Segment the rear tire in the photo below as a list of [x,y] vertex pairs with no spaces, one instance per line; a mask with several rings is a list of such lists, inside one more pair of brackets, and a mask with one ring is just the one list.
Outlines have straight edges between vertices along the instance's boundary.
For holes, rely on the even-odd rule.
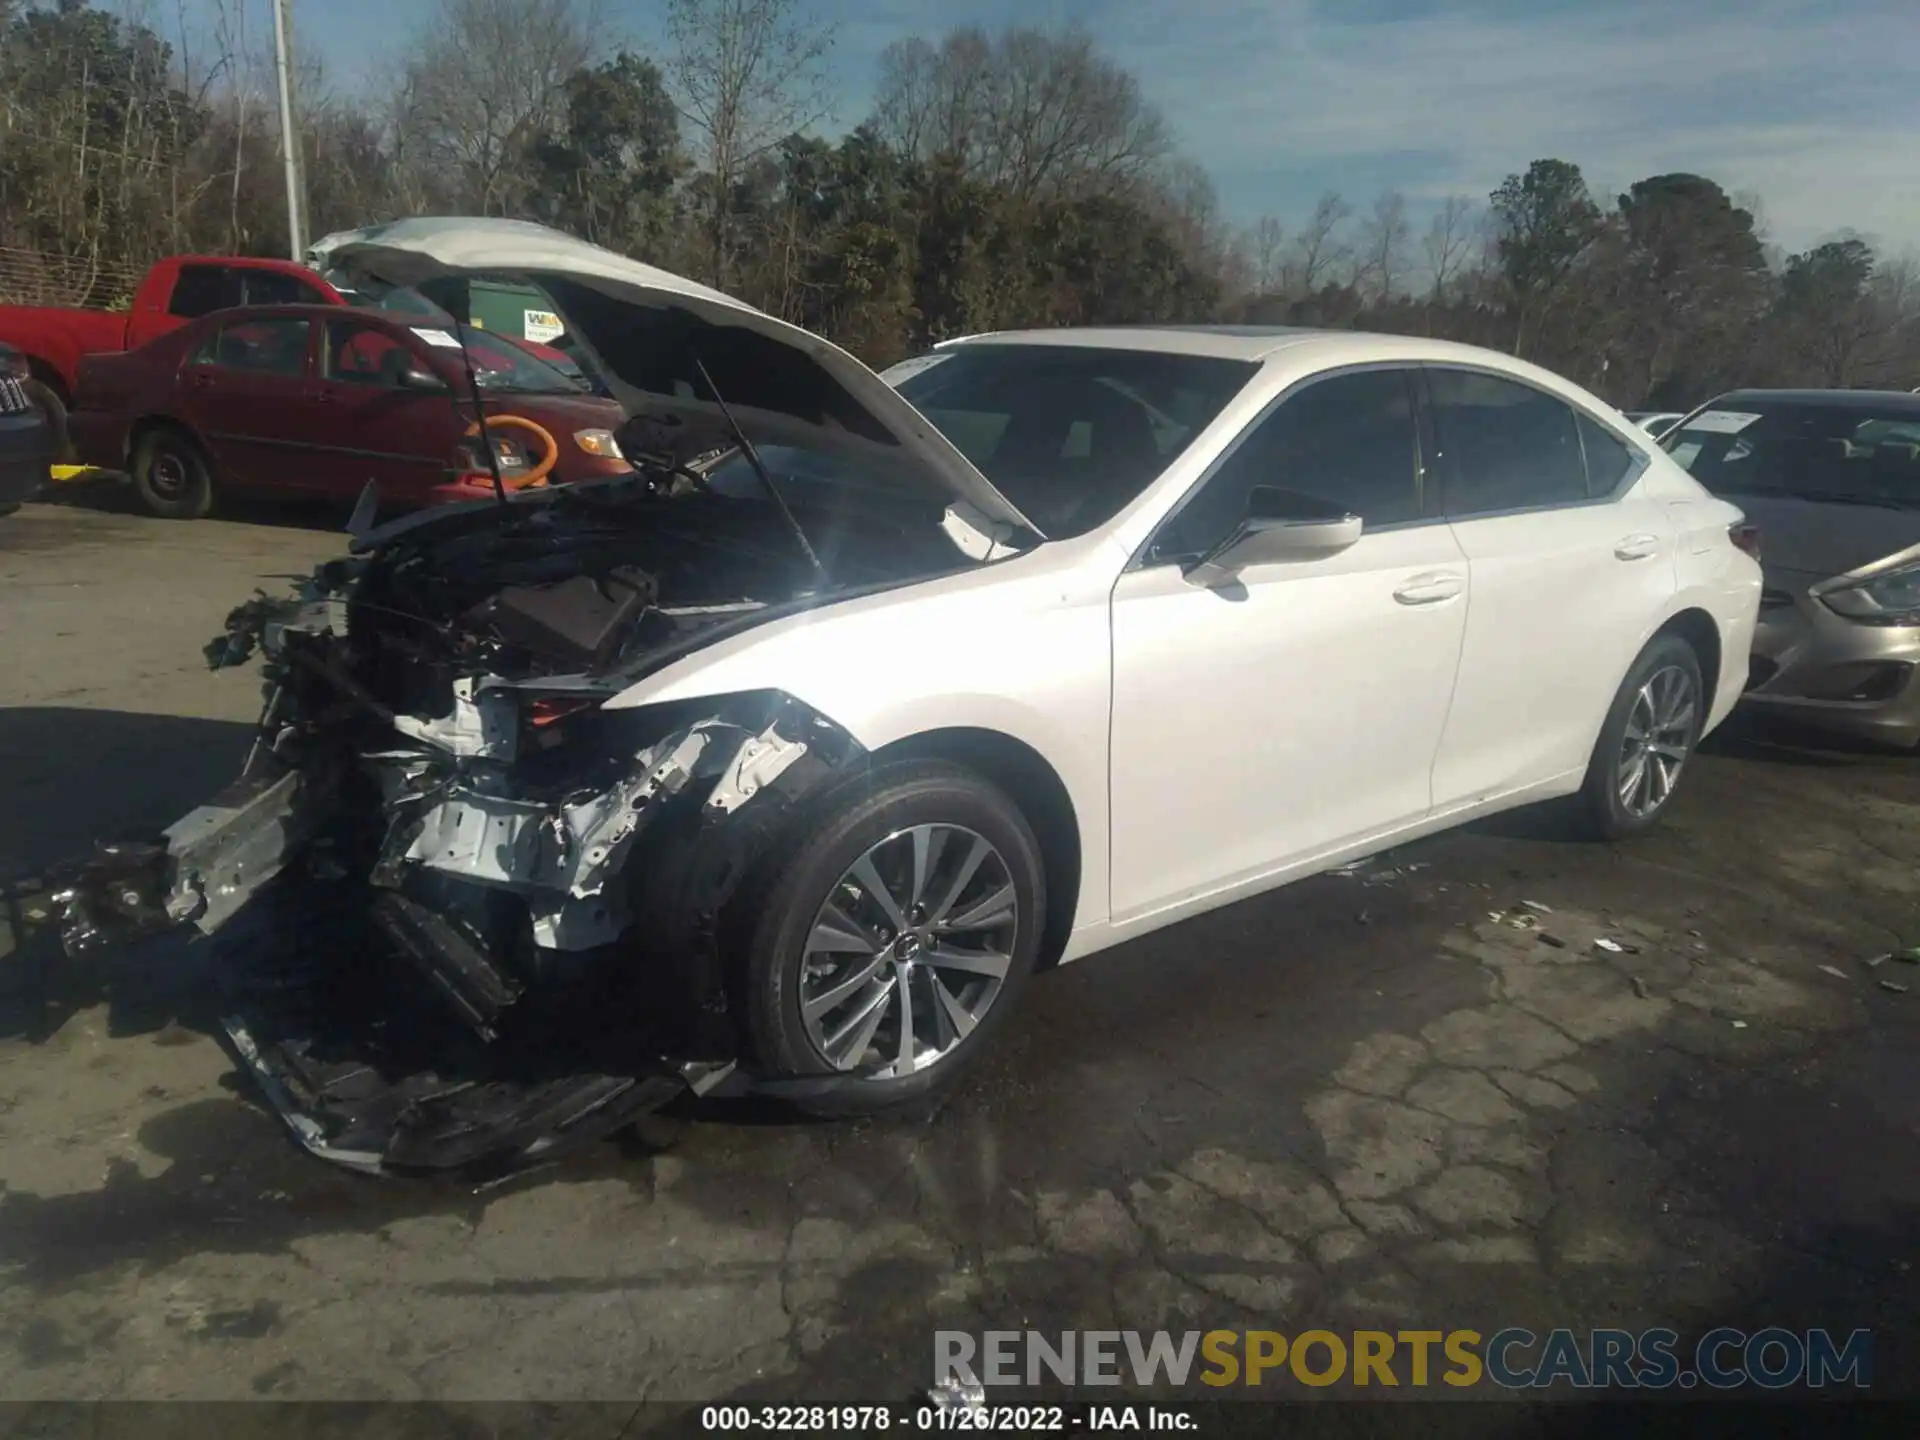
[[1663,634],[1649,642],[1628,673],[1606,717],[1592,755],[1582,793],[1589,824],[1597,838],[1613,841],[1642,833],[1654,826],[1667,808],[1700,737],[1708,706],[1698,658],[1692,646],[1675,634]]
[[[807,1113],[832,1117],[873,1114],[941,1097],[960,1079],[1011,1013],[1034,966],[1045,919],[1045,881],[1040,848],[1022,812],[1002,791],[963,767],[940,761],[906,761],[880,767],[830,791],[793,829],[765,888],[746,898],[742,997],[753,1051],[766,1078],[827,1083],[794,1087],[793,1103]],[[912,1039],[902,1045],[902,1008]]]
[[148,510],[159,518],[176,519],[202,518],[212,511],[214,494],[210,466],[198,443],[181,430],[168,426],[149,430],[136,444],[131,469],[135,489]]

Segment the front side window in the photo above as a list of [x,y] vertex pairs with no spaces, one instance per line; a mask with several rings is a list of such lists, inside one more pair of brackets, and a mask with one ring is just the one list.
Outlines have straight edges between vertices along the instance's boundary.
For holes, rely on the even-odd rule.
[[1258,422],[1162,530],[1149,553],[1156,562],[1201,555],[1227,537],[1244,517],[1253,487],[1275,487],[1346,508],[1371,528],[1419,519],[1418,445],[1408,372],[1398,369],[1363,371],[1317,380],[1291,396]]
[[1485,373],[1434,368],[1428,372],[1434,427],[1445,479],[1445,509],[1449,519],[1579,502],[1588,498],[1588,480],[1574,411],[1559,399],[1526,385]]
[[242,303],[240,276],[232,267],[190,264],[180,267],[169,304],[169,313],[177,317],[192,319],[223,309],[234,308]]
[[1256,364],[1219,358],[1081,346],[965,345],[890,372],[897,390],[929,419],[1007,498],[1053,539],[1084,534],[1109,520],[1146,489],[1259,370]]
[[462,324],[445,327],[415,326],[413,331],[430,345],[458,352],[464,339],[478,386],[484,391],[535,394],[576,394],[579,387],[568,377],[507,337]]
[[305,374],[309,324],[305,318],[271,317],[234,322],[214,329],[189,357],[189,365],[206,365],[246,373],[296,377]]
[[1662,446],[1698,481],[1716,495],[1778,496],[1838,504],[1861,504],[1895,508],[1920,508],[1920,411],[1888,409],[1879,413],[1859,407],[1787,404],[1758,400],[1711,407],[1661,439]]

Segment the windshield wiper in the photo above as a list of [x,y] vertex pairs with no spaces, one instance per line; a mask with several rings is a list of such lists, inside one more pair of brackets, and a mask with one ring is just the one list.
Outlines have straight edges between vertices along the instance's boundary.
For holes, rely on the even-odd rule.
[[705,382],[738,446],[778,509],[809,563],[825,585],[831,587],[835,582],[815,552],[802,527],[776,486],[754,447],[732,413],[702,361],[696,358],[694,362],[701,379]]

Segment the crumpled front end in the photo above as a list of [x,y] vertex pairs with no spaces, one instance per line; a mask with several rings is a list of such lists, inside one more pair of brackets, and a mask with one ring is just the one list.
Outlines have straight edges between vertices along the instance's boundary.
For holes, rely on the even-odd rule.
[[740,1054],[723,956],[727,907],[779,834],[792,806],[863,754],[843,730],[783,693],[757,692],[674,706],[603,710],[646,656],[629,641],[649,615],[671,643],[759,602],[665,605],[649,577],[631,571],[583,596],[574,579],[501,586],[481,562],[449,618],[421,598],[446,578],[438,569],[406,605],[395,603],[406,556],[379,554],[327,564],[286,599],[257,598],[236,610],[207,655],[217,669],[263,653],[267,697],[257,744],[235,785],[149,842],[108,846],[66,876],[57,897],[72,954],[192,925],[221,953],[229,1041],[302,1143],[322,1157],[363,1169],[401,1171],[515,1167],[606,1135],[689,1088],[705,1094],[731,1076]]

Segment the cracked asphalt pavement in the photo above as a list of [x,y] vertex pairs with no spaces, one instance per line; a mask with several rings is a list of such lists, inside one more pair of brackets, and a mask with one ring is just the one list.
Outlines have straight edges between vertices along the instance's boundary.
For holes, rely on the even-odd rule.
[[[929,1382],[934,1329],[1676,1327],[1873,1329],[1875,1393],[1912,1393],[1920,1226],[1920,968],[1861,959],[1920,939],[1920,760],[1812,744],[1738,723],[1695,760],[1669,822],[1645,840],[1611,848],[1576,841],[1553,810],[1522,812],[1237,906],[1041,977],[978,1076],[937,1115],[862,1124],[808,1124],[769,1106],[686,1104],[594,1153],[489,1190],[363,1179],[297,1151],[196,1018],[185,975],[53,964],[23,948],[0,962],[0,1393],[14,1399],[859,1400],[910,1396]],[[258,694],[254,675],[205,673],[198,651],[234,602],[338,549],[335,535],[286,524],[165,523],[62,504],[1,520],[0,875],[31,872],[103,835],[166,823],[237,768]]]

